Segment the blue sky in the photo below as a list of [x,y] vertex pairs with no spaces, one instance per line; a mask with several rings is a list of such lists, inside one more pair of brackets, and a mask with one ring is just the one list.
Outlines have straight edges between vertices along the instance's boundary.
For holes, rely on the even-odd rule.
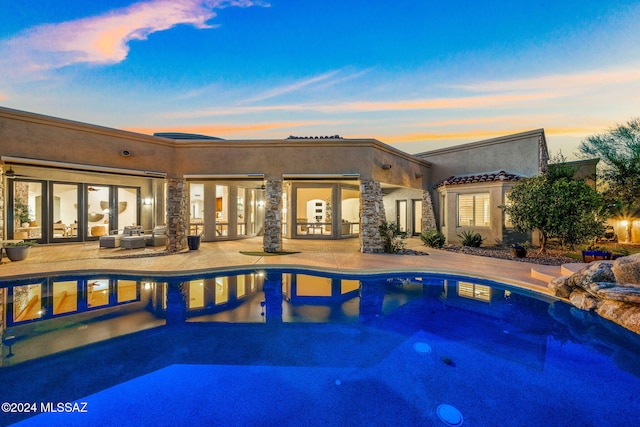
[[283,138],[292,135],[335,135],[346,137],[373,137],[411,153],[544,127],[551,151],[571,157],[581,139],[640,115],[640,1],[608,0],[505,1],[363,0],[191,0],[103,1],[3,0],[0,4],[0,105],[7,107],[138,132],[177,131],[200,133],[231,139]]

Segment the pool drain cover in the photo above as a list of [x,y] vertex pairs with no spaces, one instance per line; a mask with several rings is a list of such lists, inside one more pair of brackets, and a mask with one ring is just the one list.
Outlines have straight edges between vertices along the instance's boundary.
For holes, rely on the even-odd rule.
[[463,423],[463,417],[460,411],[454,407],[450,405],[446,404],[440,404],[437,409],[437,413],[440,419],[446,424],[450,426],[461,426]]
[[423,342],[415,342],[413,346],[414,350],[419,353],[426,354],[431,353],[431,348],[427,343]]

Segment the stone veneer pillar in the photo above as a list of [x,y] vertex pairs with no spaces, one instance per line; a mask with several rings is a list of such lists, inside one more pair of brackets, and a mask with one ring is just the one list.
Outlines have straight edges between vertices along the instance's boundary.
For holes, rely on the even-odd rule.
[[386,218],[382,195],[381,186],[379,182],[372,180],[361,180],[361,185],[360,206],[361,210],[360,225],[360,249],[362,253],[384,253],[384,246],[380,234],[379,227]]
[[423,231],[436,230],[437,228],[434,209],[430,192],[427,190],[423,190],[422,205],[422,222],[421,226]]
[[0,239],[3,240],[7,237],[4,235],[5,225],[5,200],[4,175],[5,165],[0,163]]
[[266,185],[265,215],[264,222],[263,251],[272,253],[282,251],[282,233],[281,229],[282,225],[281,215],[282,193],[282,180],[267,180]]
[[188,187],[186,181],[181,179],[168,179],[167,182],[167,236],[168,234],[166,249],[170,252],[178,252],[188,247],[187,240],[188,202],[187,198],[188,194]]

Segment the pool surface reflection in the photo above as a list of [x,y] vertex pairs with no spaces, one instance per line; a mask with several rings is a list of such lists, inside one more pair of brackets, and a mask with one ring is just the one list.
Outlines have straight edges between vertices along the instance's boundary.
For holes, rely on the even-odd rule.
[[0,424],[5,425],[22,420],[21,425],[257,425],[445,425],[438,415],[440,404],[454,405],[470,425],[628,425],[640,410],[636,394],[640,387],[640,340],[638,336],[596,316],[550,298],[527,295],[503,285],[465,277],[421,274],[356,276],[324,275],[311,271],[242,271],[235,274],[169,278],[109,276],[51,277],[2,284],[6,325],[2,339],[12,337],[11,346],[3,345],[0,374],[5,402],[87,402],[88,413],[0,414]]

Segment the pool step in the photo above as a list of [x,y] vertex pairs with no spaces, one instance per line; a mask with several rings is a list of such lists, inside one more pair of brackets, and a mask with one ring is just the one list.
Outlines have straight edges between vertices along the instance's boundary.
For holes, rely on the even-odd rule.
[[531,277],[538,280],[545,282],[549,282],[556,277],[562,276],[561,271],[561,266],[537,265],[531,268]]
[[588,264],[586,263],[568,263],[561,266],[535,265],[531,269],[531,277],[545,282],[549,282],[553,279],[557,277],[564,276],[570,276],[581,269]]

